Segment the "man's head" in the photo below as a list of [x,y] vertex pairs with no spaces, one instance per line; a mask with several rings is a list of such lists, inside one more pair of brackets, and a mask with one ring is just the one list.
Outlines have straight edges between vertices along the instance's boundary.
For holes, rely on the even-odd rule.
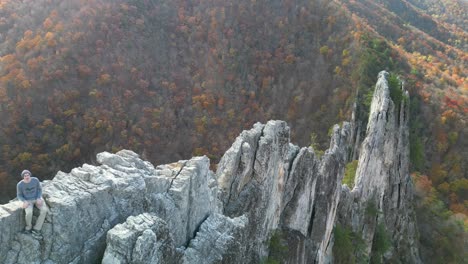
[[29,182],[30,181],[31,173],[29,170],[23,170],[21,174],[22,178],[27,182]]

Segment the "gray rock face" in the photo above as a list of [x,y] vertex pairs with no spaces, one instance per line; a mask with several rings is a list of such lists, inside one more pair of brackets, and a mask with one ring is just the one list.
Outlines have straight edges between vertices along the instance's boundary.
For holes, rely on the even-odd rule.
[[302,148],[292,163],[291,171],[287,180],[284,196],[284,202],[282,218],[282,224],[292,229],[300,232],[305,238],[309,233],[309,225],[310,223],[316,195],[316,190],[318,178],[318,163],[320,162],[311,148]]
[[175,241],[175,245],[178,247],[186,245],[191,238],[195,235],[195,232],[202,222],[211,214],[220,211],[219,207],[220,203],[217,199],[217,186],[213,173],[209,169],[209,160],[205,157],[200,158],[198,157],[190,160],[166,165],[158,166],[155,171],[154,175],[145,178],[146,185],[159,191],[155,192],[149,192],[147,196],[148,207],[147,210],[155,214],[167,222]]
[[[140,159],[136,153],[124,150],[116,154],[104,153],[98,154],[97,159],[101,166],[84,165],[67,173],[59,172],[53,180],[44,184],[44,197],[50,209],[42,230],[43,240],[19,233],[24,227],[23,213],[17,201],[0,207],[0,226],[1,230],[0,251],[0,263],[93,263],[101,259],[106,248],[106,234],[113,227],[126,221],[129,216],[135,216],[147,212],[158,212],[158,217],[166,221],[176,248],[184,244],[194,235],[199,225],[212,213],[218,211],[217,189],[213,174],[209,169],[209,160],[205,157],[196,157],[190,160],[156,167]],[[168,205],[161,209],[161,204]]]
[[123,264],[162,263],[166,264],[175,263],[193,264],[216,263],[242,263],[244,258],[243,253],[248,242],[244,231],[247,224],[247,218],[243,216],[232,219],[222,215],[214,213],[203,222],[195,238],[191,240],[187,248],[182,248],[176,249],[171,233],[166,222],[155,215],[150,213],[144,213],[140,215],[129,217],[125,223],[117,225],[107,233],[107,245],[102,262],[104,264]]
[[409,154],[408,124],[409,106],[406,99],[401,100],[401,105],[396,106],[391,99],[388,83],[386,79],[388,73],[381,71],[375,90],[372,102],[366,137],[362,145],[355,180],[355,188],[351,191],[347,188],[342,189],[344,198],[340,207],[341,223],[350,223],[354,231],[361,232],[367,246],[366,254],[371,255],[372,244],[380,224],[391,237],[392,248],[383,257],[388,261],[396,262],[395,256],[403,263],[420,263],[417,245],[417,238],[414,213],[412,207],[412,200],[413,194],[411,181],[408,170]]
[[[419,263],[413,212],[411,206],[412,188],[408,173],[408,107],[404,100],[397,112],[390,98],[385,73],[381,73],[373,100],[367,135],[361,147],[355,187],[352,191],[341,185],[347,157],[358,155],[354,147],[356,141],[351,134],[353,124],[346,123],[334,127],[329,149],[320,157],[313,148],[300,148],[290,143],[288,125],[282,121],[270,121],[266,124],[255,124],[251,130],[243,131],[220,161],[216,174],[209,170],[209,158],[201,157],[155,167],[127,149],[114,154],[102,152],[96,157],[101,166],[84,165],[67,173],[59,172],[52,181],[44,183],[44,196],[50,210],[42,231],[43,239],[19,233],[24,227],[23,213],[18,201],[0,206],[0,263],[183,263],[259,263],[269,256],[277,256],[282,263],[332,263],[333,229],[337,220],[363,234],[369,256],[379,226],[383,225],[391,238],[392,248],[379,258],[389,262]],[[279,240],[287,248],[286,252],[275,252],[275,246],[270,247],[269,240],[281,233]]]
[[267,247],[265,243],[271,231],[278,227],[282,194],[284,186],[286,173],[284,162],[288,158],[289,140],[289,128],[283,121],[270,121],[266,125],[256,124],[252,130],[243,132],[236,140],[232,147],[228,150],[219,163],[217,173],[217,178],[222,191],[221,199],[224,205],[224,214],[233,217],[246,214],[251,222],[248,228],[249,236],[253,239],[248,248],[248,256],[253,255],[253,259],[247,262],[258,261],[258,257],[267,255]]
[[[267,241],[275,229],[296,230],[300,232],[304,243],[310,244],[307,250],[302,263],[309,263],[313,261],[323,262],[324,254],[331,238],[337,206],[341,192],[341,182],[349,141],[350,124],[344,123],[343,128],[335,127],[330,147],[321,158],[317,157],[312,148],[299,148],[289,143],[289,128],[283,121],[270,121],[266,125],[256,124],[252,130],[243,132],[223,157],[218,167],[217,176],[222,192],[221,198],[224,202],[224,213],[229,216],[234,216],[245,214],[256,224],[249,225],[248,230],[250,241],[249,256],[254,257],[246,262],[257,262],[268,255]],[[289,258],[296,259],[295,253],[292,249]]]
[[202,224],[199,231],[194,239],[190,241],[188,248],[184,252],[183,258],[181,263],[188,264],[221,263],[246,263],[244,254],[249,243],[250,242],[246,232],[246,228],[248,224],[248,220],[246,216],[242,216],[234,218],[230,218],[219,214],[213,214]]
[[144,263],[179,263],[180,257],[175,250],[175,246],[166,223],[156,216],[148,213],[144,213],[137,216],[130,216],[125,223],[117,225],[107,233],[107,247],[103,258],[102,263],[107,264],[114,264],[133,263],[137,264]]

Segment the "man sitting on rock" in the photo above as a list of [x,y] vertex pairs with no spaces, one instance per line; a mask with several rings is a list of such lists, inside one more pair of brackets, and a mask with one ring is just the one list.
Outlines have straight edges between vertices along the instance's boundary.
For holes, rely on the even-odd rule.
[[[40,231],[44,222],[46,214],[48,210],[47,206],[42,198],[42,188],[40,182],[36,177],[32,177],[31,172],[27,170],[23,170],[21,174],[23,179],[17,185],[17,198],[23,203],[21,207],[25,209],[26,221],[25,233],[31,233],[31,232],[35,235],[40,236]],[[40,209],[40,214],[33,229],[32,228],[33,205]]]

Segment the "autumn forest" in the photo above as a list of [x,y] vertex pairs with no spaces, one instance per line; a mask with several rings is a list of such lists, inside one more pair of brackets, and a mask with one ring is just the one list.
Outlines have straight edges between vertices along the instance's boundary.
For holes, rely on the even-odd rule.
[[28,167],[41,180],[52,179],[58,170],[67,171],[84,163],[94,164],[96,153],[132,149],[154,164],[168,163],[198,155],[206,155],[211,159],[213,168],[238,134],[255,123],[275,119],[286,120],[291,127],[293,143],[303,146],[311,145],[319,151],[327,149],[329,128],[336,123],[349,120],[354,110],[364,134],[371,95],[379,70],[388,70],[402,79],[411,97],[410,137],[411,169],[416,191],[416,205],[423,260],[427,263],[456,263],[466,257],[468,201],[468,84],[467,79],[468,3],[463,0],[243,0],[236,1],[204,0],[0,0],[0,202],[4,203],[13,198],[20,171]]

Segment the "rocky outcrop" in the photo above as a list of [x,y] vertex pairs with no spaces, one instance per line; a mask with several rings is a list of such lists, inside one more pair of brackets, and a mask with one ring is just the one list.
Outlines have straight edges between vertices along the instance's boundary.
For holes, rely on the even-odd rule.
[[[341,205],[340,222],[344,225],[350,225],[353,231],[362,235],[366,248],[364,254],[372,258],[382,258],[393,263],[420,263],[417,245],[417,238],[414,212],[412,206],[413,187],[408,169],[409,156],[408,121],[409,110],[408,95],[404,94],[402,100],[396,105],[391,99],[389,86],[386,78],[388,74],[387,72],[380,72],[372,101],[370,115],[365,139],[362,145],[356,175],[353,191],[343,187],[343,196],[347,198],[342,200]],[[374,256],[372,250],[377,236],[388,236],[391,246],[383,256]]]
[[166,222],[154,215],[146,213],[136,216],[130,216],[125,223],[117,225],[107,233],[107,247],[103,258],[102,263],[114,264],[125,263],[180,263],[180,257],[175,250],[174,243]]
[[246,238],[245,227],[248,219],[244,216],[232,219],[216,213],[210,216],[202,223],[198,232],[195,238],[191,240],[187,248],[177,248],[174,243],[172,233],[166,222],[154,214],[148,213],[144,213],[137,216],[130,216],[125,223],[117,225],[107,233],[107,244],[102,263],[107,264],[132,263],[136,264],[149,263],[160,263],[171,264],[182,263],[186,264],[197,263],[220,263],[228,259],[230,263],[241,263],[245,260],[243,253],[248,242]]
[[187,264],[196,263],[247,263],[245,253],[251,239],[250,235],[246,231],[246,227],[248,224],[248,220],[246,216],[242,216],[234,218],[230,218],[219,214],[214,214],[207,219],[201,226],[196,236],[190,243],[184,253],[181,263]]
[[[217,174],[225,215],[234,216],[245,214],[254,223],[247,227],[250,239],[247,256],[252,257],[246,262],[253,263],[268,255],[268,240],[275,229],[282,229],[285,236],[292,230],[299,230],[299,240],[310,245],[306,251],[299,251],[304,256],[297,256],[295,251],[291,249],[291,253],[284,257],[284,262],[291,258],[291,263],[310,263],[316,261],[321,263],[325,262],[325,253],[330,241],[335,219],[336,210],[341,190],[341,183],[349,142],[349,124],[345,123],[342,128],[335,126],[330,147],[322,157],[318,157],[312,148],[300,148],[289,143],[289,129],[283,121],[270,121],[266,125],[256,124],[252,130],[243,132],[223,157],[218,166]],[[304,261],[297,262],[298,258]]]
[[257,123],[251,130],[242,132],[220,161],[216,174],[211,171],[208,157],[199,157],[155,167],[130,151],[124,150],[114,154],[105,152],[97,155],[100,166],[86,164],[67,173],[59,172],[52,181],[44,183],[44,196],[50,209],[43,228],[43,239],[20,233],[24,226],[23,213],[17,201],[0,206],[0,263],[204,263],[258,263],[269,257],[282,263],[332,263],[333,230],[337,220],[363,235],[367,248],[363,254],[372,255],[373,243],[381,225],[391,237],[393,247],[378,258],[388,261],[401,253],[401,262],[418,262],[411,202],[411,183],[408,177],[408,154],[407,105],[403,102],[398,113],[394,109],[383,72],[376,89],[366,138],[360,150],[358,176],[353,190],[341,185],[347,158],[358,154],[352,149],[356,141],[351,132],[353,125],[348,123],[334,127],[329,148],[322,154],[310,147],[300,148],[290,143],[289,128],[284,121],[270,121],[266,124]]
[[314,247],[304,260],[321,259],[321,253],[329,244],[340,192],[337,192],[342,175],[348,127],[335,128],[331,147],[322,158],[317,157],[311,148],[300,149],[289,142],[289,127],[283,121],[271,121],[266,124],[256,124],[253,129],[242,133],[221,161],[216,177],[209,169],[209,160],[205,157],[197,157],[190,160],[155,167],[130,151],[121,151],[116,154],[101,153],[96,157],[101,166],[84,165],[67,173],[60,172],[52,181],[44,183],[44,196],[50,208],[43,230],[43,238],[39,239],[19,233],[23,227],[22,212],[17,201],[1,206],[1,228],[10,231],[2,232],[0,261],[6,263],[26,262],[33,263],[87,263],[101,260],[106,263],[149,263],[166,259],[178,263],[250,263],[259,261],[268,255],[268,241],[273,231],[281,228],[299,231],[302,239]]
[[[146,212],[156,214],[161,220],[155,223],[164,222],[169,230],[174,247],[184,246],[195,234],[201,223],[209,216],[218,210],[216,183],[213,174],[209,169],[209,160],[205,157],[197,157],[190,160],[155,167],[148,162],[142,160],[133,152],[124,150],[116,154],[104,153],[98,154],[97,159],[101,166],[84,165],[67,173],[59,172],[53,180],[44,184],[44,197],[50,209],[42,231],[43,239],[36,239],[20,232],[24,227],[23,213],[18,202],[13,202],[0,207],[0,227],[1,231],[0,263],[94,263],[103,257],[106,246],[106,236],[109,230],[117,225],[126,221],[129,216],[137,216]],[[153,233],[164,232],[157,228]]]

